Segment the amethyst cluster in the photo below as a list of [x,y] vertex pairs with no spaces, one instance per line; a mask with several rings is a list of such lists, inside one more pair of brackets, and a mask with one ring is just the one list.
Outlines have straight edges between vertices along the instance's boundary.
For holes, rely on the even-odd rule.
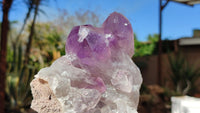
[[[91,25],[87,25],[75,26],[70,33],[66,42],[66,55],[61,57],[57,60],[49,67],[42,69],[35,77],[35,79],[41,79],[47,82],[55,98],[58,102],[60,107],[56,107],[57,111],[52,107],[44,108],[47,110],[53,112],[53,110],[57,112],[66,113],[137,113],[137,107],[139,99],[139,91],[142,80],[141,74],[138,68],[133,62],[131,58],[134,53],[134,36],[132,28],[130,23],[127,18],[120,14],[115,12],[108,17],[100,28],[95,27]],[[41,112],[45,111],[40,108],[41,105],[38,104],[38,100],[47,102],[42,98],[38,98],[33,92],[37,90],[33,88],[36,82],[31,84],[34,99],[31,107],[37,111]]]
[[92,61],[89,60],[95,58],[93,59],[100,61],[105,61],[111,58],[116,52],[121,51],[122,51],[127,54],[131,57],[134,53],[134,37],[132,28],[130,22],[122,15],[118,13],[114,12],[106,19],[101,28],[98,28],[91,25],[86,25],[78,26],[74,27],[68,37],[66,44],[66,53],[75,53],[82,63],[88,64]]

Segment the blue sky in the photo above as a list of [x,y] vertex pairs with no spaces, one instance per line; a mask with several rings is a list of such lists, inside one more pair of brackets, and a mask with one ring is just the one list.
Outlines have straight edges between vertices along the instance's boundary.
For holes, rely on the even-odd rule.
[[[159,0],[57,0],[56,2],[53,0],[49,0],[51,1],[47,3],[42,7],[48,16],[40,15],[39,20],[44,21],[52,20],[54,18],[58,16],[58,8],[66,10],[72,14],[77,11],[88,10],[95,11],[100,17],[103,22],[109,14],[115,11],[119,12],[126,16],[130,21],[132,25],[133,29],[137,36],[140,41],[146,41],[149,34],[158,33],[158,14],[159,14],[158,10],[159,6],[158,7]],[[164,10],[163,13],[163,35],[162,39],[177,39],[181,37],[190,37],[193,33],[193,29],[200,29],[200,6],[199,4],[192,7],[181,4],[173,3],[175,2],[170,2]],[[16,0],[13,5],[12,10],[10,14],[10,20],[15,20],[22,21],[25,16],[27,10],[25,5],[21,1],[23,0]],[[2,18],[2,12],[0,15]]]

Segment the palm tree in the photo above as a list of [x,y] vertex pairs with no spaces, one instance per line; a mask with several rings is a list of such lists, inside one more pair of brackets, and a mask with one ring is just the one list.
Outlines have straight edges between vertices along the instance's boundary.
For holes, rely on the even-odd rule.
[[16,41],[14,43],[15,47],[17,44],[16,43],[18,42],[21,35],[23,31],[28,20],[33,9],[34,3],[33,5],[33,0],[25,0],[25,2],[28,8],[28,12],[27,10],[26,16],[24,20],[23,24],[20,30],[18,35],[17,36]]
[[8,16],[11,6],[13,2],[13,0],[3,0],[2,5],[3,3],[3,18],[1,28],[1,42],[0,59],[0,105],[1,103],[0,108],[0,113],[4,113],[5,111],[4,112],[5,100],[5,86],[6,70],[6,58],[7,44],[7,40],[9,28],[9,23]]
[[41,0],[32,0],[32,1],[34,5],[34,15],[30,30],[30,33],[28,38],[28,42],[26,48],[27,46],[25,53],[25,58],[24,63],[25,67],[27,63],[28,64],[29,57],[30,55],[30,51],[32,43],[32,39],[34,35],[34,33],[35,29],[34,31],[35,26],[36,18],[38,14],[39,7]]

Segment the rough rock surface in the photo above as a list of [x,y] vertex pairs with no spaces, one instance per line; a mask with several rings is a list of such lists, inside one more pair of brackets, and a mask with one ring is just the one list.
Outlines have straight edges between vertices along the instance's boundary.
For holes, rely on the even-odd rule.
[[34,100],[32,101],[31,108],[36,109],[37,109],[38,112],[43,113],[62,113],[62,108],[60,102],[59,102],[50,88],[47,81],[45,81],[39,78],[34,79],[31,83],[31,87]]
[[[54,110],[58,110],[58,112],[67,113],[137,113],[137,107],[139,99],[139,91],[142,80],[140,71],[134,63],[131,58],[134,53],[134,37],[131,25],[129,21],[122,15],[118,13],[114,12],[109,16],[103,24],[101,28],[97,28],[90,25],[86,25],[78,26],[74,27],[68,37],[66,44],[66,55],[65,55],[58,59],[49,67],[41,69],[35,77],[31,85],[33,96],[32,108],[37,111],[41,113],[46,113],[49,109],[48,113],[52,113]],[[43,80],[48,88],[44,89],[35,88],[35,80]],[[49,95],[52,95],[52,99],[55,101],[48,101]],[[40,83],[39,86],[45,85]],[[40,94],[38,95],[38,91]]]

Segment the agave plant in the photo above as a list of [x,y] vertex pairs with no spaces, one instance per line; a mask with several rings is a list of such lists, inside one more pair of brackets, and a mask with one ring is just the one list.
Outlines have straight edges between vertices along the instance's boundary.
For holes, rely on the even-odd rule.
[[177,54],[176,56],[169,56],[169,62],[171,71],[170,76],[174,86],[175,87],[175,91],[183,95],[189,94],[193,94],[195,89],[195,85],[194,84],[198,77],[200,77],[200,69],[195,67],[195,65],[190,65],[187,61],[181,54]]
[[33,76],[38,70],[38,64],[36,63],[33,64],[29,63],[34,66],[29,66],[31,65],[24,66],[23,63],[23,56],[22,47],[20,46],[17,48],[13,50],[16,52],[11,52],[11,51],[7,54],[10,54],[8,60],[7,76],[6,81],[6,112],[12,113],[20,113],[25,112],[27,108],[29,108],[32,98],[30,88],[30,81],[32,80]]

